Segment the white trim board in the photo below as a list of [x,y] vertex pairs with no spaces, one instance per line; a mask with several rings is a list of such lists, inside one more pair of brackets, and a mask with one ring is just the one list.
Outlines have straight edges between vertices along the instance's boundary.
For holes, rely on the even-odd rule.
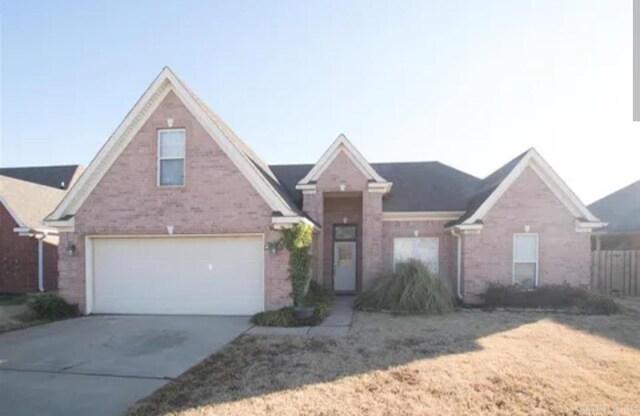
[[464,211],[427,211],[423,212],[382,212],[382,221],[448,221],[457,219],[464,214]]
[[45,221],[52,223],[68,215],[74,215],[94,189],[120,154],[126,147],[168,94],[174,92],[194,117],[203,127],[229,158],[244,175],[273,211],[278,211],[285,215],[296,215],[276,190],[271,186],[258,169],[225,133],[223,128],[218,125],[182,82],[169,68],[165,67],[152,83],[98,153],[52,214]]
[[344,134],[340,134],[304,178],[299,181],[295,189],[305,189],[305,185],[317,180],[321,175],[330,165],[337,156],[343,151],[349,158],[360,170],[367,179],[380,183],[388,183],[385,179],[380,176],[346,137]]
[[482,204],[472,215],[463,222],[463,224],[472,224],[483,218],[512,184],[517,180],[527,167],[531,167],[532,169],[552,191],[556,196],[569,210],[576,217],[584,217],[589,221],[594,223],[599,221],[587,208],[541,156],[532,147]]
[[274,229],[280,229],[289,228],[294,225],[300,223],[306,224],[311,226],[315,230],[322,229],[313,222],[307,218],[302,216],[296,216],[294,217],[272,217],[272,224]]

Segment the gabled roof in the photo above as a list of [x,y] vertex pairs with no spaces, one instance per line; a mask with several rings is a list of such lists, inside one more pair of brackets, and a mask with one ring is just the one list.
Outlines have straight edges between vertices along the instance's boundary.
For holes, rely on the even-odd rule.
[[24,228],[32,230],[42,230],[48,228],[42,224],[44,217],[55,208],[65,195],[67,191],[49,186],[0,175],[0,204],[3,204],[15,220],[19,228]]
[[331,145],[323,154],[318,161],[303,178],[299,180],[298,185],[304,186],[315,182],[341,152],[346,154],[351,160],[361,171],[366,178],[371,182],[375,182],[383,184],[389,183],[381,176],[376,171],[346,137],[344,134],[340,134]]
[[51,187],[57,189],[68,189],[72,183],[82,171],[82,167],[78,165],[59,165],[57,166],[44,166],[22,167],[14,167],[0,168],[0,175]]
[[256,190],[274,211],[284,216],[296,216],[300,214],[282,190],[276,178],[265,163],[257,157],[243,141],[166,66],[152,83],[98,153],[76,184],[71,189],[60,204],[46,220],[53,223],[73,216],[127,145],[166,96],[171,92],[175,93],[192,114],[249,181]]
[[640,233],[640,180],[631,184],[589,205],[590,210],[608,225],[602,230],[609,233]]
[[[480,179],[439,162],[401,162],[397,163],[372,163],[371,166],[382,176],[394,184],[392,189],[383,200],[383,211],[388,212],[462,211],[466,209],[468,199],[471,192],[480,181]],[[300,164],[298,165],[271,165],[270,167],[298,207],[302,208],[302,192],[295,187],[311,170],[314,164]]]
[[531,148],[510,161],[481,181],[474,190],[469,200],[465,214],[457,220],[448,223],[447,227],[459,225],[466,225],[477,224],[511,185],[527,167],[531,167],[579,222],[585,224],[592,223],[594,227],[602,225],[599,221],[586,207],[535,149]]

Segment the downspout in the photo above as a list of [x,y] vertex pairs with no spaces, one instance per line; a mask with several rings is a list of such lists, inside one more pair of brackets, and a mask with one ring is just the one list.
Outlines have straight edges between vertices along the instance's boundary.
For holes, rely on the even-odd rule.
[[463,298],[461,291],[461,258],[462,242],[461,235],[451,228],[451,234],[457,238],[457,281],[456,290],[458,299],[462,300]]
[[44,292],[44,285],[43,264],[44,259],[43,252],[43,242],[44,236],[37,236],[36,238],[38,242],[38,289],[40,292]]

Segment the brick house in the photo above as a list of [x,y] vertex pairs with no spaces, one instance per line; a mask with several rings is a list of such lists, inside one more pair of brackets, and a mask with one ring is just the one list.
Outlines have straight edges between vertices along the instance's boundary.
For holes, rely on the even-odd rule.
[[371,163],[341,134],[314,165],[267,165],[167,67],[157,77],[46,222],[60,231],[59,292],[89,313],[247,314],[291,304],[287,250],[271,250],[283,227],[302,222],[314,226],[313,257],[313,278],[337,293],[358,293],[380,275],[391,272],[398,261],[414,257],[424,262],[443,279],[449,279],[455,295],[467,302],[477,302],[488,282],[516,283],[528,287],[550,283],[589,284],[589,232],[603,224],[595,218],[533,148],[523,153],[483,180],[438,162],[398,163]]
[[607,225],[592,235],[592,249],[596,251],[603,250],[640,250],[640,179],[631,184],[608,195],[590,204],[588,208],[606,223]]
[[81,170],[78,166],[46,166],[38,167],[0,168],[0,293],[24,293],[57,289],[58,236],[56,230],[43,224],[42,219],[59,204],[69,187],[78,176]]

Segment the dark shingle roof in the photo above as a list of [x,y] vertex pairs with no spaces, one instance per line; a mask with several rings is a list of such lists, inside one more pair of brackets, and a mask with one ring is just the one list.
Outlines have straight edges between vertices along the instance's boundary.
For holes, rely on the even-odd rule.
[[[464,211],[470,193],[480,181],[480,179],[438,162],[401,162],[399,163],[376,163],[370,164],[380,175],[393,184],[390,194],[384,198],[383,211],[403,212],[412,211]],[[296,184],[311,170],[313,164],[303,164],[299,165],[270,165],[271,170],[276,176],[293,202],[300,208],[302,204],[302,193],[295,189]]]
[[604,231],[611,233],[636,233],[640,232],[640,180],[639,180],[589,205],[588,209],[597,217],[608,224]]
[[467,205],[465,208],[465,214],[458,219],[445,224],[449,226],[461,223],[473,215],[473,214],[503,181],[527,153],[529,151],[525,151],[501,167],[479,182],[472,191],[467,201]]
[[69,186],[80,167],[77,165],[62,165],[60,166],[17,167],[5,168],[0,168],[0,175],[29,182],[58,189],[68,189]]

